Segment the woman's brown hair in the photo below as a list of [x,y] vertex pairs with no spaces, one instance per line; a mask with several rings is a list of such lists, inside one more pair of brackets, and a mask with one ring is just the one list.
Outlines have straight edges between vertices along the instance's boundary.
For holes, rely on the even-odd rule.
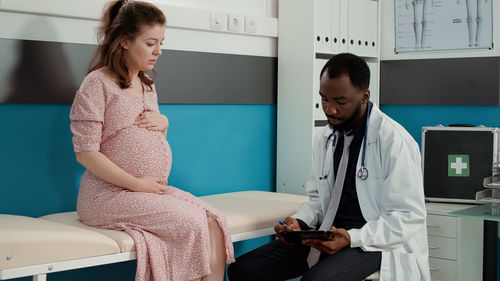
[[[128,88],[131,84],[127,65],[123,53],[121,42],[126,39],[133,40],[138,34],[143,25],[153,26],[157,24],[162,25],[166,25],[166,19],[161,10],[152,4],[146,2],[138,1],[119,0],[108,2],[101,20],[101,24],[98,29],[98,40],[99,44],[91,62],[88,73],[93,71],[102,67],[107,67],[116,77],[121,88]],[[151,88],[154,81],[141,70],[138,75],[142,82]]]

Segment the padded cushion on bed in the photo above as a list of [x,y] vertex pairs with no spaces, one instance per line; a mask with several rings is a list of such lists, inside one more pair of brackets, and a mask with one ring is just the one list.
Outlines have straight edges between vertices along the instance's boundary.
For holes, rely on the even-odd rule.
[[64,213],[58,213],[40,217],[42,219],[70,225],[81,228],[90,230],[95,231],[112,239],[117,243],[121,252],[135,251],[135,243],[131,236],[123,231],[103,229],[94,227],[88,226],[82,223],[79,219],[77,212],[66,212]]
[[0,270],[61,261],[120,253],[120,249],[114,240],[97,232],[83,229],[82,228],[50,221],[23,216],[0,214]]
[[301,203],[308,201],[308,196],[282,193],[259,191],[243,191],[241,192],[235,192],[199,197],[225,214],[227,219],[231,234],[236,234],[274,227],[279,221],[295,213]]

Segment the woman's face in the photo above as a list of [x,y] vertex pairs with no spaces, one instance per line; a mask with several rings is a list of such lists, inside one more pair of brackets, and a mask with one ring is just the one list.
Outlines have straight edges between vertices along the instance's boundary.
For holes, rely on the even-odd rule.
[[158,58],[162,54],[161,48],[164,38],[165,30],[165,26],[157,24],[152,26],[148,25],[143,25],[137,37],[131,40],[127,39],[122,42],[122,47],[124,50],[124,56],[130,72],[135,73],[139,71],[145,71],[152,70]]

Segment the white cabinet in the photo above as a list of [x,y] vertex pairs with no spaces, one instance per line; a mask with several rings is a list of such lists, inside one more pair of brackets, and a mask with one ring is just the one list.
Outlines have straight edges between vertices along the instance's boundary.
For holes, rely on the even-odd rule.
[[315,51],[321,53],[331,53],[350,52],[362,56],[378,57],[378,9],[378,1],[360,0],[314,0],[315,10],[314,21],[315,27],[314,31]]
[[428,203],[426,206],[428,215],[427,222],[429,254],[429,258],[431,277],[432,281],[459,281],[482,280],[483,240],[483,221],[476,219],[462,218],[446,216],[446,213],[455,211],[466,208],[471,206],[460,204]]
[[335,54],[343,52],[350,52],[362,57],[367,61],[371,72],[370,87],[371,101],[378,104],[379,74],[379,24],[380,2],[371,0],[286,0],[279,3],[278,69],[277,144],[277,190],[281,192],[305,194],[304,186],[310,170],[313,140],[313,132],[326,124],[326,119],[322,110],[319,89],[320,70],[329,58]]
[[326,59],[319,59],[319,58],[314,60],[314,77],[318,78],[313,80],[313,90],[312,94],[313,104],[312,103],[313,109],[313,119],[316,120],[321,120],[325,119],[325,115],[323,110],[322,108],[321,97],[319,94],[320,74],[323,67],[328,60]]

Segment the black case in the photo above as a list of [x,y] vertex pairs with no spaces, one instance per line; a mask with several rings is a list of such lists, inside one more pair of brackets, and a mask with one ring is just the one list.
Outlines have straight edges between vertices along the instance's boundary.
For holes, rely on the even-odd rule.
[[448,127],[438,126],[436,127],[423,127],[422,132],[422,153],[423,177],[425,195],[427,200],[438,202],[449,202],[478,203],[476,200],[476,192],[483,190],[483,179],[492,175],[492,165],[497,156],[498,132],[498,128],[484,127]]

